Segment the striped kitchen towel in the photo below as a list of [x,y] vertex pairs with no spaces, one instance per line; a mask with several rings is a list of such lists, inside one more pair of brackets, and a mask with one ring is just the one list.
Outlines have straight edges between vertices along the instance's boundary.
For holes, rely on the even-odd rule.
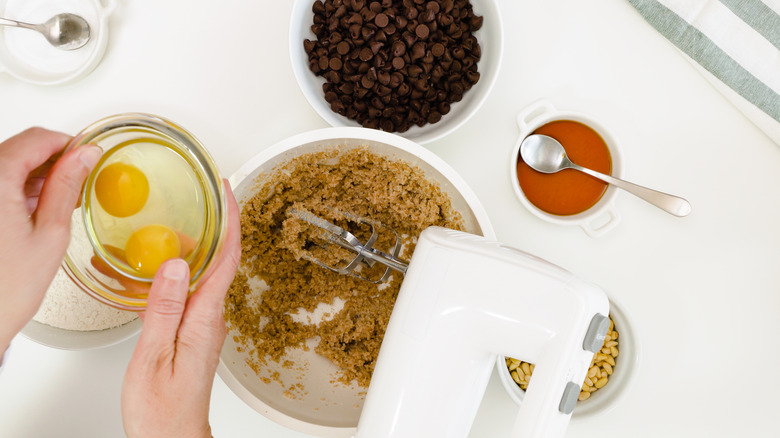
[[688,57],[701,73],[743,113],[779,145],[780,143],[780,0],[628,0],[650,24]]

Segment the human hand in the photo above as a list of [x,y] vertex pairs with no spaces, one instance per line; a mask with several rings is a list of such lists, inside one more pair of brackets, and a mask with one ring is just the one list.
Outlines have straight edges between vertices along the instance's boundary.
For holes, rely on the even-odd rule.
[[228,229],[223,249],[214,271],[201,287],[187,299],[189,272],[187,264],[181,259],[173,259],[164,263],[156,274],[148,299],[147,310],[142,316],[144,326],[126,373],[122,391],[122,413],[125,430],[129,438],[152,437],[200,438],[212,436],[208,419],[210,396],[220,352],[226,336],[226,329],[223,314],[224,298],[235,274],[240,258],[239,209],[226,181],[228,206]]
[[0,258],[0,277],[3,281],[0,293],[0,355],[12,339],[35,314],[61,263],[69,242],[71,215],[77,203],[84,180],[101,156],[101,149],[95,146],[80,147],[60,156],[71,136],[39,128],[31,128],[0,143]]

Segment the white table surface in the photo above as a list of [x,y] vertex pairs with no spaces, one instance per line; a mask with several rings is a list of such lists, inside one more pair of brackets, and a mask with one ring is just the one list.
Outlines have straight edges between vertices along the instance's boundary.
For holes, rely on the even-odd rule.
[[[505,28],[505,57],[497,84],[481,111],[457,132],[427,146],[458,170],[480,197],[501,240],[552,261],[606,288],[630,313],[641,344],[642,359],[636,380],[620,404],[606,414],[572,422],[566,436],[692,437],[779,436],[780,294],[777,287],[780,268],[780,148],[724,100],[693,68],[624,1],[607,2],[503,0],[501,4]],[[164,115],[194,132],[210,149],[226,177],[257,152],[295,133],[326,126],[303,98],[292,75],[286,44],[291,1],[123,0],[110,20],[111,40],[104,60],[91,75],[71,85],[51,88],[28,85],[0,73],[0,139],[36,124],[74,134],[94,120],[118,112],[141,111]],[[624,219],[618,227],[599,239],[591,239],[579,229],[550,225],[529,214],[515,198],[508,181],[507,159],[518,134],[514,119],[520,108],[543,96],[560,108],[585,112],[607,125],[621,141],[627,179],[689,198],[694,212],[687,218],[677,219],[624,193],[616,204]],[[136,339],[99,351],[69,352],[43,347],[19,336],[12,357],[0,378],[0,437],[122,437],[119,403],[120,384]],[[212,396],[211,423],[217,437],[304,437],[269,421],[245,405],[217,378]],[[507,437],[516,409],[494,375],[470,437]]]

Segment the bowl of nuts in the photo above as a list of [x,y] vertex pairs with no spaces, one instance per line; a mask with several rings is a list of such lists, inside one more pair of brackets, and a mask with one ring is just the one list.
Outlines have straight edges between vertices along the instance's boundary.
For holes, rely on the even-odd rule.
[[[606,411],[626,392],[637,370],[640,356],[639,344],[629,319],[623,308],[610,297],[610,325],[602,349],[595,353],[585,380],[582,385],[577,404],[573,413],[573,418],[583,417]],[[501,381],[508,394],[518,405],[522,403],[526,389],[533,374],[534,364],[515,358],[500,356],[497,362],[497,370]]]
[[361,126],[395,133],[420,144],[431,142],[448,134],[469,120],[485,101],[495,82],[500,66],[503,47],[503,29],[496,0],[296,0],[293,8],[290,30],[290,51],[293,71],[303,94],[318,114],[331,125],[338,127]]

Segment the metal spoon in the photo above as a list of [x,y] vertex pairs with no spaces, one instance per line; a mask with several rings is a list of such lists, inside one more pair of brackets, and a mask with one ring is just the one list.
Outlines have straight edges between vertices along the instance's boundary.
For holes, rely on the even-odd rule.
[[4,25],[35,30],[42,34],[51,45],[62,50],[74,50],[82,47],[86,45],[90,38],[90,28],[88,23],[80,16],[68,13],[62,13],[54,16],[42,24],[31,24],[3,18],[0,18],[0,25]]
[[552,137],[535,134],[525,138],[521,144],[520,151],[523,161],[535,170],[544,173],[554,173],[567,168],[578,170],[627,191],[673,215],[680,217],[688,215],[691,211],[691,206],[689,202],[682,198],[657,191],[618,179],[572,163],[568,157],[562,145]]

